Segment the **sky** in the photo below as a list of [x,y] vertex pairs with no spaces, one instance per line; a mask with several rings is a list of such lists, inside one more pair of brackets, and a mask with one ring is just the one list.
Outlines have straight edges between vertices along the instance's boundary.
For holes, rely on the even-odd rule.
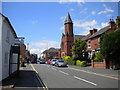
[[49,47],[60,48],[60,44],[62,35],[63,32],[64,34],[64,22],[68,12],[70,13],[72,20],[74,24],[73,25],[74,34],[77,35],[86,35],[88,34],[90,29],[96,28],[99,30],[103,27],[104,27],[110,24],[109,23],[110,18],[116,19],[116,16],[118,16],[118,3],[116,2],[62,2],[62,0],[59,2],[3,2],[2,5],[2,12],[4,16],[8,17],[8,18],[10,21],[18,36],[19,37],[25,37],[25,41],[24,39],[26,45],[28,44],[27,48],[33,53],[39,54],[46,49],[51,48]]

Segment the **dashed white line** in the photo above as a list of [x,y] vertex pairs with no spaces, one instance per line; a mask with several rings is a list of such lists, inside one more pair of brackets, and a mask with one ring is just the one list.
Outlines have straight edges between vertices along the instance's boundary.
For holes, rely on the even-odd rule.
[[52,68],[53,70],[57,70],[58,69]]
[[66,75],[70,75],[69,74],[60,70],[58,71]]
[[96,86],[98,85],[90,81],[80,78],[76,76],[73,77],[77,79],[78,79],[91,84]]

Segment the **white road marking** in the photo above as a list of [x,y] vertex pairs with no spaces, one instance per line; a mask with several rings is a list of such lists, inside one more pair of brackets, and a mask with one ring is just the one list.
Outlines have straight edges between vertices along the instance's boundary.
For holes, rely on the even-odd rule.
[[52,68],[53,70],[57,70],[58,69]]
[[69,74],[60,70],[58,71],[66,75],[70,75]]
[[73,77],[77,79],[78,79],[91,84],[96,86],[98,85],[94,83],[84,79],[80,78],[76,76]]
[[[43,82],[43,84],[38,75],[39,74],[32,64],[30,64],[32,68],[36,73],[35,74],[38,80],[41,84],[43,89],[45,90],[49,90],[48,89],[47,85]],[[44,86],[45,86],[45,87],[44,88]],[[39,88],[39,87],[38,86],[38,88]]]

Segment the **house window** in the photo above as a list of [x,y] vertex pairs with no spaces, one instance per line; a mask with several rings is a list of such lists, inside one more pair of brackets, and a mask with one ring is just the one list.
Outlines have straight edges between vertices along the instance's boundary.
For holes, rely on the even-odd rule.
[[7,42],[9,43],[10,33],[9,29],[8,31],[7,29],[6,41]]
[[91,44],[89,39],[88,42],[88,48],[91,48]]

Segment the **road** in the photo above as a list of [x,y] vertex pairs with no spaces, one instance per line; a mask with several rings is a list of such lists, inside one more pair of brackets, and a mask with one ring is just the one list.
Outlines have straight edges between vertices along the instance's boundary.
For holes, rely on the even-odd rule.
[[57,67],[49,65],[43,64],[31,64],[32,68],[36,71],[48,89],[49,88],[118,88],[118,71],[109,70],[101,69],[97,69],[81,67],[71,66],[70,65],[67,67]]

